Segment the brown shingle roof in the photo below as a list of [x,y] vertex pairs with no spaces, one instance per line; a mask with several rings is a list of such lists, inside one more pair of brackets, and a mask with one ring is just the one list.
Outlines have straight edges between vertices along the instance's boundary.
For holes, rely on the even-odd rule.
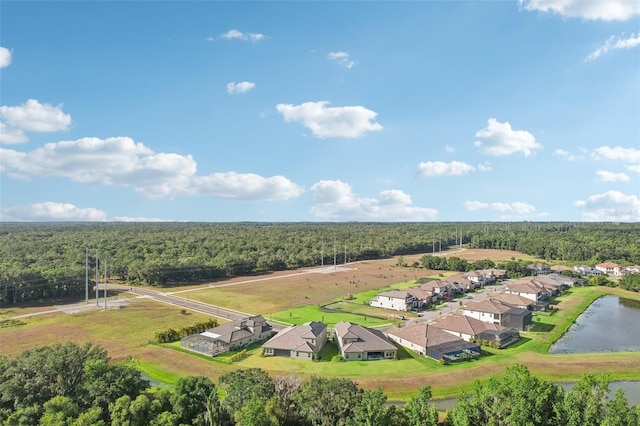
[[343,345],[343,351],[352,353],[365,352],[392,351],[397,350],[396,346],[391,343],[382,332],[355,324],[348,322],[340,322],[335,325],[336,339],[355,339]]

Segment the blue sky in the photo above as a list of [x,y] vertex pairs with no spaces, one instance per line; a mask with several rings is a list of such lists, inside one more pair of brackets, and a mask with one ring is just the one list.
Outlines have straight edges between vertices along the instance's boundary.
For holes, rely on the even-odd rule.
[[0,220],[5,221],[386,221],[640,221],[640,2],[579,0],[358,2],[86,1],[23,2],[0,0]]

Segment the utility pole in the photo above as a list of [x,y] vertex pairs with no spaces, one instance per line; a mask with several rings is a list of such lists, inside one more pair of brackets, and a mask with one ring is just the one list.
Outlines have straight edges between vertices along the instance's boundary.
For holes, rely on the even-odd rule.
[[336,254],[336,240],[334,236],[334,245],[333,243],[334,249],[334,270],[336,270],[337,259]]
[[96,307],[99,307],[99,265],[98,250],[96,247],[96,259],[95,263],[96,271],[95,279],[96,295]]
[[323,238],[321,240],[321,270],[323,270],[324,260],[324,256],[323,251],[324,247]]
[[85,250],[85,303],[88,304],[89,291],[88,290],[89,281],[88,276],[89,278],[88,267],[88,247],[86,247]]
[[105,260],[104,265],[104,306],[105,312],[107,309],[107,263]]
[[346,244],[345,242],[344,249],[344,269],[346,272],[347,268],[347,257]]

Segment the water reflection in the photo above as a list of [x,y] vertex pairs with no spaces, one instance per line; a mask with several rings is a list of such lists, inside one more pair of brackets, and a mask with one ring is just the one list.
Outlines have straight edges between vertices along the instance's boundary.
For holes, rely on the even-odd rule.
[[634,300],[622,298],[615,296],[604,296],[593,302],[576,320],[566,333],[550,348],[549,353],[555,354],[564,353],[617,352],[632,351],[640,351],[640,329],[637,325],[640,321],[640,303]]

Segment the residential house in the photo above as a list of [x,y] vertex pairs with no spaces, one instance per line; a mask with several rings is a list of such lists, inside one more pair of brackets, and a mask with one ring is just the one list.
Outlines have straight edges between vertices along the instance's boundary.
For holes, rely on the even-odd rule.
[[444,360],[444,362],[448,362],[471,357],[477,357],[481,355],[481,350],[479,345],[467,341],[432,325],[426,322],[415,322],[406,324],[404,327],[392,327],[387,330],[387,336],[393,341],[415,352],[429,357],[436,360]]
[[313,360],[327,342],[327,325],[321,322],[309,322],[302,325],[292,325],[280,331],[273,337],[263,344],[263,352],[265,356],[280,356],[306,360]]
[[272,328],[261,315],[260,315],[232,321],[197,334],[193,334],[181,339],[181,347],[187,349],[211,356],[215,356],[230,351],[240,349],[250,344],[262,341],[271,337],[274,332]]
[[439,299],[450,299],[452,296],[452,289],[450,284],[443,280],[433,279],[434,280],[429,280],[423,283],[420,283],[419,288],[425,291],[431,292],[437,295]]
[[602,271],[593,267],[585,265],[578,265],[573,267],[573,271],[587,277],[594,276],[604,275],[606,273]]
[[604,262],[606,263],[602,263],[595,265],[595,269],[599,270],[604,273],[610,275],[617,275],[619,272],[621,268],[618,264],[611,262]]
[[510,294],[516,294],[525,297],[534,301],[538,301],[550,298],[553,291],[546,287],[539,282],[535,282],[530,279],[522,279],[510,283],[504,287],[504,292]]
[[505,347],[519,340],[519,334],[517,330],[510,329],[495,323],[482,321],[465,315],[454,314],[435,319],[431,324],[433,326],[448,332],[453,335],[464,339],[468,341],[473,341],[477,342],[483,340],[497,343],[500,348]]
[[464,274],[456,274],[445,279],[445,281],[453,288],[455,292],[466,292],[471,291],[477,288],[477,284],[472,281],[464,276]]
[[516,294],[512,294],[503,292],[496,292],[498,293],[493,293],[488,296],[490,300],[496,300],[513,307],[534,311],[545,311],[549,308],[549,303],[544,301],[536,301]]
[[544,284],[555,286],[559,291],[563,291],[570,287],[579,286],[584,285],[586,281],[584,279],[571,277],[563,274],[556,273],[552,273],[547,275],[538,277],[537,279]]
[[618,274],[618,276],[623,276],[629,274],[640,274],[640,266],[638,265],[634,265],[632,266],[622,267]]
[[463,314],[482,321],[498,324],[505,327],[521,331],[525,331],[532,322],[532,312],[526,309],[516,308],[495,299],[486,299],[481,301],[471,301],[464,305],[463,310]]
[[372,329],[348,322],[340,322],[335,325],[335,332],[334,341],[345,361],[354,360],[367,360],[392,359],[396,357],[397,347],[389,341],[387,337],[379,330]]
[[530,271],[531,275],[542,275],[551,273],[552,271],[550,266],[546,264],[542,263],[534,263],[527,266]]
[[438,302],[438,296],[432,292],[426,291],[417,286],[414,286],[406,289],[406,291],[419,303],[413,305],[417,305],[416,308],[422,308]]
[[395,290],[381,292],[370,301],[370,305],[374,307],[378,307],[392,310],[403,311],[408,311],[414,308],[419,308],[422,306],[421,302],[417,300],[407,291]]

